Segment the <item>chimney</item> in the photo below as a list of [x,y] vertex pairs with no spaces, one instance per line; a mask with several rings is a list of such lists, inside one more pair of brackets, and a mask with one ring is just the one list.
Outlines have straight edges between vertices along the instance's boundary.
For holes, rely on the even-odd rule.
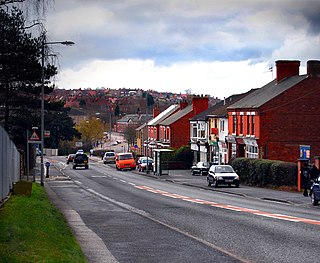
[[320,77],[320,61],[318,60],[310,60],[308,61],[307,62],[307,75],[310,77]]
[[153,110],[153,118],[157,117],[160,113],[160,111],[157,105],[156,105]]
[[299,75],[299,71],[300,61],[296,60],[279,60],[277,61],[276,62],[277,74],[276,78],[277,82],[278,83],[285,78],[293,76],[297,76]]
[[180,110],[181,110],[187,107],[188,106],[188,102],[184,100],[185,101],[181,101],[180,104]]
[[192,103],[194,115],[196,115],[202,112],[207,109],[208,109],[208,100],[209,100],[207,96],[195,96],[194,98],[193,96]]

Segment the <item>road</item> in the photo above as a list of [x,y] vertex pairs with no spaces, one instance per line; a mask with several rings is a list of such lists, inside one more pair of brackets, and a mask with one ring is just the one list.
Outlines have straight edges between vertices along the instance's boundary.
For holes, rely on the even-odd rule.
[[71,164],[66,166],[64,157],[54,157],[56,166],[60,168],[68,179],[52,180],[47,182],[52,190],[80,215],[85,224],[102,239],[108,249],[118,262],[318,262],[319,238],[319,209],[308,206],[265,201],[236,195],[177,184],[144,176],[128,171],[117,171],[112,166],[104,165],[100,162],[91,162],[88,170],[73,170]]

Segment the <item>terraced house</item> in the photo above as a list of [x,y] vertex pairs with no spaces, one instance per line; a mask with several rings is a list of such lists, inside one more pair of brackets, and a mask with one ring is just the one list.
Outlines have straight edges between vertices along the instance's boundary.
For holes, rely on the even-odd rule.
[[311,158],[320,154],[320,132],[319,113],[320,91],[320,61],[311,60],[307,62],[307,74],[303,75],[299,75],[300,61],[294,60],[280,60],[276,62],[276,79],[228,107],[228,126],[229,134],[227,138],[228,154],[229,158],[236,157],[262,158],[296,162],[300,155],[300,145],[311,145]]
[[190,147],[194,154],[194,163],[198,161],[216,163],[228,163],[229,159],[227,153],[228,151],[226,141],[228,137],[228,113],[227,108],[236,102],[254,91],[253,89],[245,93],[233,95],[217,103],[194,117],[190,119]]

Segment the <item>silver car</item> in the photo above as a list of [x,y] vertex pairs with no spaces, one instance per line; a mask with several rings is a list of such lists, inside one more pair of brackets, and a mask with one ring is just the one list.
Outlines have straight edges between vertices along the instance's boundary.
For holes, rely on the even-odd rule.
[[105,152],[103,159],[103,163],[105,164],[110,163],[115,163],[115,152],[112,152],[108,151],[110,152]]
[[237,189],[239,187],[240,181],[239,177],[232,167],[233,166],[227,165],[212,165],[209,170],[207,177],[208,186],[214,185],[212,186],[217,187],[220,185],[223,184],[230,186],[234,184]]

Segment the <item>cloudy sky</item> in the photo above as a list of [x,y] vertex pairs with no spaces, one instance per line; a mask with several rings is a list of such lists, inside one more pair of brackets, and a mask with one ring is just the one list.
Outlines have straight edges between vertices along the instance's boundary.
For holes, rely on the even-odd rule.
[[54,50],[60,53],[59,60],[60,72],[55,81],[58,87],[67,89],[107,87],[114,89],[125,87],[184,93],[188,90],[193,94],[207,94],[221,98],[260,87],[272,80],[276,74],[275,67],[272,73],[269,69],[278,60],[301,60],[300,74],[304,74],[306,61],[310,59],[320,59],[320,1],[315,0],[173,0],[56,0],[48,10],[46,18],[46,25],[49,41],[73,40],[76,44],[72,47],[54,46]]

